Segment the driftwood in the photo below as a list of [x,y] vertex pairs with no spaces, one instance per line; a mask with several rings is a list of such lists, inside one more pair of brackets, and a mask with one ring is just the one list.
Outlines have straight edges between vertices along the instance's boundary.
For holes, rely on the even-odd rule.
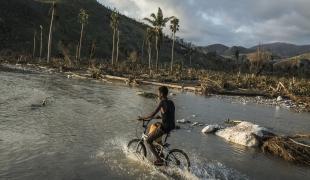
[[179,89],[183,89],[183,86],[179,85],[170,84],[157,82],[147,81],[141,80],[143,81],[139,81],[143,84],[151,85],[160,86],[165,86],[169,88]]
[[196,92],[201,92],[202,88],[201,90],[201,87],[187,86],[180,85],[174,84],[162,83],[158,82],[148,81],[143,80],[138,82],[140,82],[140,83],[148,85],[163,86],[165,86],[169,88],[181,90],[184,90]]
[[72,73],[71,75],[67,75],[68,78],[79,79],[83,79],[81,80],[89,79],[87,77],[77,74]]
[[116,76],[106,75],[102,75],[103,78],[111,80],[115,80],[127,82],[130,82],[129,78],[120,77]]

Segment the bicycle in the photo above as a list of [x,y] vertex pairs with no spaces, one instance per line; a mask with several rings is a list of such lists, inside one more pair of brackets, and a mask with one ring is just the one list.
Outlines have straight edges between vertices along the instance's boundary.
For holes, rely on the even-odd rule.
[[[169,149],[170,144],[167,143],[167,140],[170,135],[170,133],[163,135],[165,136],[164,140],[161,144],[154,141],[153,143],[155,146],[157,152],[160,156],[160,157],[163,161],[165,166],[174,167],[176,167],[183,170],[187,170],[190,171],[190,165],[191,167],[190,161],[186,153],[183,151],[179,149]],[[148,137],[147,133],[148,125],[149,124],[151,120],[142,120],[142,126],[144,129],[143,133],[141,138],[133,139],[128,143],[127,147],[130,152],[137,154],[143,158],[146,158],[147,154],[147,152],[146,147],[144,143],[146,138]]]

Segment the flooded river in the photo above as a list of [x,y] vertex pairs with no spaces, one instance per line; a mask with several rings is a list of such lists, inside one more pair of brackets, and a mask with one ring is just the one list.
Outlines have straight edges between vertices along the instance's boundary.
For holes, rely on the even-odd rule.
[[[142,90],[153,91],[155,87],[132,88],[119,84],[112,84],[86,80],[77,80],[67,79],[63,75],[25,72],[0,72],[0,179],[21,180],[62,180],[139,179],[173,179],[171,172],[165,172],[165,168],[156,168],[146,162],[141,162],[126,155],[124,149],[128,141],[141,133],[141,125],[135,121],[137,116],[150,112],[155,108],[156,102],[136,95],[137,92]],[[286,162],[279,158],[267,155],[258,150],[229,143],[220,138],[213,135],[205,135],[201,134],[202,127],[192,127],[188,125],[181,125],[181,129],[173,132],[169,141],[172,147],[182,149],[188,154],[192,164],[191,173],[180,173],[178,178],[193,179],[310,179],[310,168],[296,165]],[[228,97],[207,97],[197,96],[193,94],[176,92],[176,96],[171,97],[176,105],[176,118],[202,122],[206,124],[221,123],[228,118],[245,120],[253,122],[271,129],[280,134],[310,133],[310,113],[295,113],[288,110],[272,106],[259,105],[250,103],[244,104]],[[41,107],[37,106],[47,96],[47,106]]]

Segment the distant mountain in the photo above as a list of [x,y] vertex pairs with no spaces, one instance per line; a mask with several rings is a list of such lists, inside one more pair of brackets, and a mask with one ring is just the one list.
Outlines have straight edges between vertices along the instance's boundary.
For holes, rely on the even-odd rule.
[[297,45],[286,43],[281,43],[276,43],[265,44],[254,46],[250,48],[247,48],[240,46],[227,47],[227,46],[220,44],[215,44],[203,47],[200,47],[197,49],[204,53],[213,52],[215,52],[220,55],[227,56],[233,56],[238,49],[240,54],[246,54],[255,52],[256,50],[259,46],[263,49],[270,52],[276,56],[278,56],[282,58],[287,58],[310,52],[310,45]]
[[236,51],[239,51],[239,54],[246,54],[252,52],[252,51],[244,47],[240,46],[233,46],[231,47],[225,51],[223,55],[227,56],[231,56],[235,55]]
[[207,53],[212,52],[216,52],[216,53],[221,55],[224,54],[225,51],[229,49],[230,48],[222,44],[212,44],[214,45],[210,45],[205,47],[197,47],[197,51],[198,50],[206,54]]
[[240,55],[241,54],[245,54],[250,52],[251,50],[248,49],[244,47],[240,46],[235,46],[229,47],[222,44],[213,44],[208,46],[202,47],[197,47],[197,51],[198,50],[203,53],[207,54],[208,53],[215,52],[219,55],[226,56],[231,56],[235,54],[236,50],[239,50]]
[[[272,53],[284,58],[291,57],[310,52],[310,45],[296,45],[287,43],[283,43],[277,42],[278,43],[264,44],[260,45],[263,49],[268,51],[272,52]],[[253,51],[255,51],[256,50],[258,46],[253,46],[255,47],[249,48]]]

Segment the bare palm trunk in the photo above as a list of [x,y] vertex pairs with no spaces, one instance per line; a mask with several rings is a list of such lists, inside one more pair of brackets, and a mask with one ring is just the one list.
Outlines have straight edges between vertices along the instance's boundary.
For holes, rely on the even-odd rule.
[[77,44],[76,49],[75,57],[76,65],[78,62],[78,54],[79,48],[79,44]]
[[32,57],[35,58],[36,46],[36,33],[38,32],[34,31],[34,35],[33,44],[33,53]]
[[55,2],[53,2],[52,9],[52,15],[50,25],[49,31],[48,46],[47,62],[48,64],[50,61],[51,52],[52,36],[52,31],[54,18],[55,8]]
[[39,59],[41,62],[42,55],[42,51],[43,37],[43,31],[42,33],[43,30],[41,25],[40,30],[41,28],[40,41],[40,52]]
[[190,54],[190,67],[192,67],[192,56]]
[[94,55],[96,46],[95,42],[93,40],[92,45],[89,59],[92,59]]
[[158,60],[159,56],[158,47],[158,35],[156,35],[156,72],[158,69]]
[[152,52],[151,47],[150,41],[148,44],[148,51],[149,65],[149,70],[151,70],[151,50]]
[[114,29],[113,32],[113,42],[112,55],[112,67],[114,64],[114,58],[115,44],[115,39],[116,29]]
[[175,38],[175,33],[173,33],[173,38],[172,51],[171,61],[171,65],[170,70],[172,74],[173,68],[174,54]]
[[81,29],[80,38],[78,50],[78,56],[77,60],[80,61],[81,55],[82,41],[83,37],[84,25],[82,22]]
[[145,36],[142,43],[141,52],[141,62],[144,62],[144,52],[145,40]]
[[119,43],[120,39],[119,38],[120,32],[118,29],[117,34],[117,43],[116,56],[116,64],[118,64],[119,54]]

